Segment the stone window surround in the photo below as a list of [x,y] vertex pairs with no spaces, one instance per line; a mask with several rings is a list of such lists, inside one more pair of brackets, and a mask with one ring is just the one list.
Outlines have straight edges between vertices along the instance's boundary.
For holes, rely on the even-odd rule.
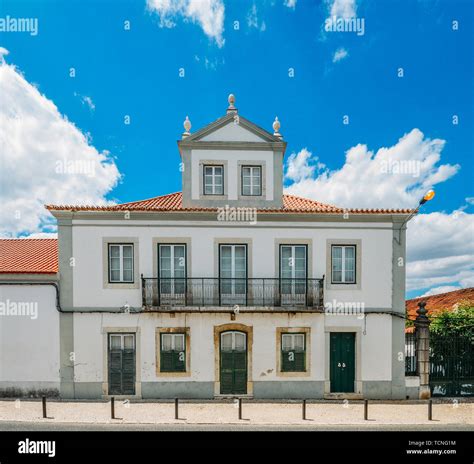
[[[156,377],[191,377],[191,355],[190,332],[190,327],[156,327],[155,338],[155,348],[156,370]],[[161,334],[171,334],[176,333],[185,334],[186,372],[160,372],[161,355]]]
[[[103,273],[103,289],[136,289],[140,288],[139,259],[139,237],[102,237],[102,251]],[[109,282],[109,244],[133,244],[133,273],[134,281],[131,283],[122,283],[124,282],[112,283]]]
[[[276,375],[279,377],[311,377],[311,327],[276,327]],[[287,334],[290,333],[305,333],[305,361],[306,371],[302,372],[287,372],[281,371],[281,342],[282,334]]]
[[[362,239],[351,239],[344,238],[340,239],[326,239],[326,289],[331,290],[361,290],[362,272]],[[350,283],[332,283],[332,245],[355,246],[356,248],[356,266],[355,271],[356,282],[352,284]]]
[[[107,399],[113,396],[118,399],[123,398],[132,398],[137,399],[141,398],[141,351],[140,353],[141,339],[140,328],[135,326],[136,327],[103,327],[101,331],[103,336],[103,362],[102,385],[102,395],[103,399]],[[130,333],[135,334],[135,395],[109,395],[108,386],[108,336],[112,333]]]
[[[219,160],[211,159],[213,160],[199,159],[199,199],[202,200],[210,199],[221,200],[228,200],[228,160]],[[223,195],[216,195],[204,194],[204,166],[223,166]]]
[[[262,199],[266,199],[266,160],[239,160],[237,164],[238,174],[238,200]],[[261,169],[261,195],[243,195],[242,193],[243,175],[242,168],[246,166],[253,167],[258,165]]]

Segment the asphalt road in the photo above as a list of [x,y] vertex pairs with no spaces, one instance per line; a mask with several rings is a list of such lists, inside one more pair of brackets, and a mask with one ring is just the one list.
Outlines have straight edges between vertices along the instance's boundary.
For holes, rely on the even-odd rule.
[[90,424],[85,423],[77,424],[71,423],[41,422],[0,421],[0,432],[9,431],[314,431],[437,431],[474,431],[474,427],[463,424],[429,424],[397,425],[382,424],[376,425],[318,425],[309,423],[305,425],[253,425],[248,423],[244,424],[230,424],[226,425],[218,424],[123,424],[106,424],[102,423]]

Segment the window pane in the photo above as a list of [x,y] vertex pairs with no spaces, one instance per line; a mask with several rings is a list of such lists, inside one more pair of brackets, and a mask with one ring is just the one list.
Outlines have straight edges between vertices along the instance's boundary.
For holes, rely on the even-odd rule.
[[342,259],[342,247],[337,246],[333,246],[332,249],[332,256],[333,260],[336,259]]
[[172,347],[172,338],[171,334],[162,334],[162,337],[161,342],[162,340],[161,346],[161,350],[164,351],[171,351]]
[[354,258],[354,247],[345,247],[345,255],[346,259],[350,258]]
[[110,256],[113,257],[119,257],[120,255],[120,247],[117,245],[111,245],[110,248]]
[[292,349],[292,335],[288,334],[283,334],[282,337],[282,350],[284,351],[288,351]]
[[123,248],[123,257],[126,258],[132,258],[133,256],[133,246],[131,245],[124,245]]
[[111,349],[121,349],[121,336],[119,335],[111,335],[110,338],[110,345]]
[[121,280],[120,279],[120,271],[118,270],[111,270],[110,276],[110,280],[113,282]]
[[242,191],[243,196],[244,195],[251,195],[251,190],[250,185],[245,185],[244,183]]
[[184,346],[184,335],[182,334],[176,334],[175,336],[174,334],[175,344],[175,348],[173,348],[177,351],[184,351],[185,347]]
[[232,334],[230,333],[226,333],[221,335],[221,349],[224,351],[231,351],[232,349]]
[[355,280],[355,276],[354,271],[347,271],[346,269],[345,276],[345,282],[354,282]]
[[342,271],[333,271],[333,282],[342,282]]
[[206,178],[208,176],[212,176],[213,172],[213,168],[209,166],[206,166],[205,169],[205,174]]
[[209,194],[213,194],[212,189],[211,185],[206,184],[205,187],[204,193],[209,195]]
[[167,245],[161,245],[160,248],[160,256],[163,258],[169,258],[171,255],[171,246]]
[[246,350],[245,349],[245,334],[239,333],[235,333],[235,350],[242,351]]
[[303,351],[305,347],[304,346],[304,338],[305,338],[304,334],[296,334],[295,337],[295,350]]
[[132,270],[124,270],[123,273],[123,277],[124,281],[129,282],[133,281],[133,274]]
[[251,173],[250,167],[243,167],[243,175],[249,177],[250,177]]
[[110,261],[110,265],[112,270],[119,270],[120,268],[120,258],[112,257]]
[[133,268],[133,258],[124,258],[123,261],[123,266],[124,270],[132,270]]
[[134,336],[132,335],[125,335],[124,338],[124,348],[127,349],[134,349]]
[[218,195],[222,195],[223,193],[223,185],[216,185],[215,188],[214,194]]

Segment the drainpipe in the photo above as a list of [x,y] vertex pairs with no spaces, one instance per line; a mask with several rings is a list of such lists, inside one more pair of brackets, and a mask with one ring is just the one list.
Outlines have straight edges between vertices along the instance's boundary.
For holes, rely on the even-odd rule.
[[59,283],[51,281],[44,282],[44,281],[40,282],[24,281],[0,281],[0,285],[29,285],[33,286],[42,285],[50,285],[54,287],[55,288],[56,296],[56,307],[57,311],[62,313],[64,312],[61,307],[60,304]]

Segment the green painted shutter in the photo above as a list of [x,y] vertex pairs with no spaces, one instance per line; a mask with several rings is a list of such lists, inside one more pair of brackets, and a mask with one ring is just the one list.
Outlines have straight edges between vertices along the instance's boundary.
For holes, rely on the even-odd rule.
[[247,391],[247,355],[246,351],[233,351],[234,371],[234,392],[238,394],[245,394]]
[[135,394],[135,349],[124,349],[122,353],[122,394],[128,395],[127,394],[131,395]]
[[122,394],[122,371],[121,373],[122,365],[122,350],[109,350],[109,394]]
[[221,374],[220,378],[221,384],[221,393],[225,394],[229,394],[233,393],[233,383],[234,378],[233,359],[233,352],[229,351],[221,351]]
[[[178,372],[185,372],[186,370],[186,352],[184,351],[173,351],[173,371]],[[179,359],[182,358],[181,360]]]
[[161,351],[160,358],[160,371],[163,372],[173,372],[174,370],[174,352],[170,351]]

